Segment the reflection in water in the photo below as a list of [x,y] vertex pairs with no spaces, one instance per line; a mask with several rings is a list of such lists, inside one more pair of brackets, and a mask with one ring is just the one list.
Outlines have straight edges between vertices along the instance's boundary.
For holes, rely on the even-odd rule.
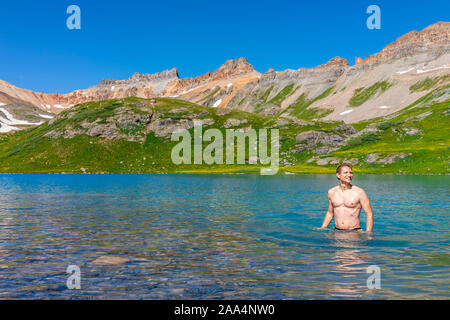
[[365,274],[367,265],[367,263],[363,258],[370,259],[370,256],[366,255],[365,256],[359,248],[364,244],[361,243],[365,240],[369,240],[373,237],[369,235],[354,231],[333,231],[329,237],[334,240],[334,245],[336,249],[333,257],[336,264],[336,273],[340,276],[340,280],[334,284],[330,290],[330,295],[336,297],[343,297],[347,298],[352,297],[362,297],[367,288],[363,287],[361,281],[361,276]]
[[[449,264],[448,185],[446,177],[357,177],[357,181],[369,194],[375,214],[375,231],[373,239],[366,234],[353,232],[317,231],[327,207],[326,190],[336,182],[334,176],[173,175],[2,175],[0,181],[0,298],[64,298],[227,299],[374,298],[445,298],[448,294]],[[368,265],[379,265],[382,273],[382,290],[368,290],[366,286]],[[69,264],[77,264],[82,271],[81,290],[68,290],[66,269]],[[112,265],[92,263],[102,256],[126,258],[122,264]],[[390,192],[395,184],[397,193]],[[378,188],[381,181],[385,189]]]

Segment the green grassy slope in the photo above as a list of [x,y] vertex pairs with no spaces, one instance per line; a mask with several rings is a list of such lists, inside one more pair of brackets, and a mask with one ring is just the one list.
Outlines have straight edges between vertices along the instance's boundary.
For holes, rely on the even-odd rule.
[[382,82],[378,82],[367,88],[359,88],[355,90],[354,94],[350,100],[349,99],[349,104],[354,107],[360,106],[375,95],[384,93],[387,90],[393,85],[387,82],[388,81],[384,81]]
[[[380,131],[376,133],[369,133],[360,137],[352,139],[347,144],[336,151],[320,157],[332,156],[342,159],[358,159],[357,169],[361,172],[374,173],[449,174],[450,146],[450,100],[438,103],[433,100],[449,91],[450,86],[446,85],[437,89],[422,97],[412,104],[387,118],[379,118],[361,122],[353,125],[359,131],[370,126],[375,127]],[[380,159],[395,154],[412,154],[404,159],[399,159],[392,164],[372,163],[366,163],[367,155],[378,153]],[[291,172],[306,172],[312,168],[305,164],[291,167]],[[420,133],[413,135],[407,135],[414,128]],[[331,172],[336,166],[324,166],[323,168],[329,168]]]
[[286,109],[287,110],[282,113],[287,112],[291,115],[299,118],[300,119],[306,120],[319,119],[324,117],[333,111],[328,109],[312,108],[308,109],[310,105],[317,101],[325,98],[334,90],[334,86],[332,86],[327,89],[322,93],[316,97],[312,99],[308,99],[306,94],[302,93],[293,104]]
[[[438,103],[432,102],[441,92],[436,90],[396,114],[390,119],[379,118],[354,124],[358,132],[369,127],[377,128],[377,132],[364,134],[349,140],[328,154],[317,155],[311,149],[297,154],[290,152],[300,144],[295,137],[301,132],[312,130],[332,134],[340,122],[312,122],[308,125],[299,125],[295,123],[276,125],[279,118],[234,110],[224,115],[216,114],[220,109],[205,107],[175,99],[155,99],[153,104],[150,99],[130,98],[109,100],[82,104],[65,111],[54,120],[33,128],[11,134],[0,135],[0,173],[57,173],[66,172],[83,173],[137,173],[234,172],[255,173],[259,172],[260,165],[247,164],[243,165],[174,165],[171,159],[171,150],[179,142],[173,142],[168,138],[158,137],[143,124],[135,124],[120,128],[120,132],[127,136],[142,136],[143,140],[131,141],[124,139],[110,139],[82,134],[69,138],[49,138],[46,134],[68,128],[81,128],[83,123],[92,123],[105,124],[120,110],[126,109],[136,115],[152,112],[153,118],[177,120],[192,119],[191,114],[196,114],[196,119],[212,119],[214,123],[202,129],[219,128],[226,139],[224,125],[228,119],[238,119],[247,121],[231,128],[278,128],[280,132],[280,143],[281,172],[285,171],[303,173],[329,173],[335,170],[336,164],[318,165],[316,161],[306,162],[310,159],[336,158],[341,162],[345,159],[358,159],[355,171],[371,173],[449,173],[449,114],[450,100]],[[378,153],[380,159],[395,154],[411,154],[390,164],[366,162],[367,154]],[[406,134],[413,129],[420,133],[413,135]],[[210,143],[205,141],[204,147]]]

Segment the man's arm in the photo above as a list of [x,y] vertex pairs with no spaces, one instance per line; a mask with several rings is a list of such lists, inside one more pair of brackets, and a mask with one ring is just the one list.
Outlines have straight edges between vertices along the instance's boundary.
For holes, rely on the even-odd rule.
[[374,215],[367,195],[364,190],[361,189],[360,200],[363,209],[366,215],[366,232],[372,232],[374,220]]
[[334,215],[334,210],[331,199],[330,198],[330,194],[328,194],[328,200],[329,204],[328,209],[326,214],[321,228],[319,229],[324,229],[328,227],[328,226],[332,220]]

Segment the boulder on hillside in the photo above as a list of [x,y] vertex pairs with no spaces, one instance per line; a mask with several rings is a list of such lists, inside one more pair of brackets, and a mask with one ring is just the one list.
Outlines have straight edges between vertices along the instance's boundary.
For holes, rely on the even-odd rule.
[[276,121],[276,126],[282,126],[289,125],[291,123],[288,119],[278,118]]
[[341,124],[343,125],[339,125],[336,127],[334,129],[335,132],[340,133],[346,136],[348,136],[353,135],[357,133],[357,131],[353,126],[345,124]]
[[244,124],[248,122],[248,121],[244,119],[240,119],[230,118],[231,119],[227,119],[227,120],[224,124],[224,128],[228,128],[238,126],[242,124]]
[[305,145],[301,144],[300,145],[296,145],[296,147],[290,150],[291,152],[295,154],[299,154],[304,152],[308,149],[307,148]]
[[348,160],[346,158],[343,162],[343,163],[347,163],[352,165],[352,166],[356,165],[359,161],[360,160],[356,158],[352,158]]
[[334,146],[341,144],[344,140],[342,137],[336,134],[328,133],[317,131],[310,130],[310,131],[303,132],[297,135],[295,139],[299,142],[305,142],[308,148],[312,148],[319,144],[329,145]]
[[294,124],[301,126],[304,126],[311,125],[314,123],[310,122],[296,118],[296,117],[284,114],[280,116],[280,119],[287,119],[291,120]]
[[188,112],[187,108],[181,107],[183,108],[172,109],[170,112],[170,113],[175,114]]
[[232,112],[232,110],[227,108],[218,108],[216,112],[216,115],[221,116],[226,115]]
[[392,154],[384,158],[380,159],[381,154],[379,153],[373,153],[367,155],[365,161],[367,163],[387,164],[391,164],[398,160],[398,159],[402,159],[412,155],[412,153],[407,153],[409,154],[402,153]]
[[132,109],[123,107],[115,110],[113,115],[105,119],[99,118],[92,122],[85,120],[79,124],[70,124],[64,127],[53,130],[44,135],[51,138],[73,138],[79,135],[84,134],[94,137],[100,137],[112,140],[123,139],[136,142],[143,142],[145,139],[145,127],[151,122],[153,112],[147,108],[144,112],[136,112]]
[[270,115],[272,116],[277,114],[281,109],[279,106],[272,103],[265,103],[261,108],[263,109],[259,113],[263,115]]
[[333,157],[326,157],[328,158],[323,158],[317,159],[316,164],[320,166],[327,165],[337,165],[339,164],[341,160],[339,158]]
[[414,136],[424,132],[425,131],[414,128],[408,128],[406,132],[404,133],[409,136]]
[[[171,136],[173,132],[178,132],[184,130],[188,130],[194,127],[194,121],[186,119],[177,119],[167,118],[165,119],[157,119],[151,122],[147,129],[148,133],[150,131],[154,132],[155,136],[160,137],[167,138]],[[214,120],[208,118],[204,119],[198,120],[203,126],[214,124]]]
[[337,150],[337,148],[335,148],[328,146],[322,146],[315,149],[314,152],[315,153],[319,155],[327,154],[329,153]]
[[367,154],[365,161],[367,163],[372,163],[376,162],[378,158],[379,158],[381,154],[379,153],[370,153],[372,154]]
[[386,164],[391,164],[395,162],[399,159],[402,159],[412,155],[412,153],[405,154],[403,153],[398,153],[400,154],[396,154],[390,155],[384,158],[377,161],[377,163]]
[[420,121],[424,119],[433,113],[432,111],[427,111],[427,112],[417,115],[413,117],[412,118],[416,121]]

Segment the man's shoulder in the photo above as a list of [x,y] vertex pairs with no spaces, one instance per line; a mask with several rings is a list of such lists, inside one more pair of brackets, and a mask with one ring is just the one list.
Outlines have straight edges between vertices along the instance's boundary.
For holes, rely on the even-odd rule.
[[340,187],[338,186],[334,186],[336,187],[332,187],[332,188],[328,190],[328,194],[332,194]]
[[365,193],[364,189],[360,187],[356,186],[352,186],[352,189],[357,192],[361,194]]

